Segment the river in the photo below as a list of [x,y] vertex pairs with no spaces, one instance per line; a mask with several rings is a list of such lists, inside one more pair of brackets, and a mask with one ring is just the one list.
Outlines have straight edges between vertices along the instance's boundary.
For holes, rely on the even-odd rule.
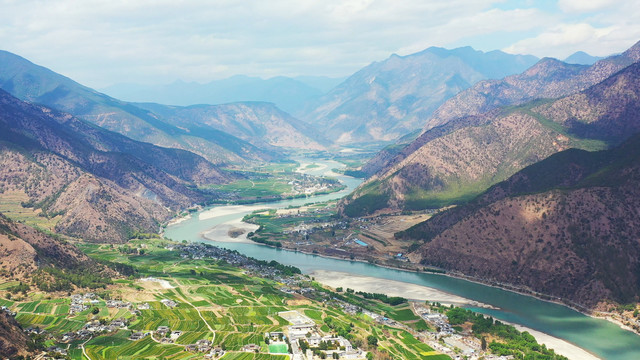
[[[265,260],[275,260],[281,263],[298,267],[305,273],[310,273],[316,270],[327,270],[401,281],[430,287],[482,303],[491,305],[497,309],[477,308],[469,308],[475,311],[490,315],[498,319],[518,324],[546,333],[574,344],[604,359],[619,360],[640,359],[640,337],[606,320],[595,319],[564,306],[473,282],[437,274],[417,273],[391,269],[360,262],[328,258],[291,251],[273,248],[253,243],[232,243],[214,242],[215,245],[235,250],[252,257]],[[219,224],[238,219],[251,212],[249,206],[235,206],[233,213],[212,217],[206,216],[208,208],[184,221],[167,227],[165,237],[178,241],[182,240],[211,242],[203,238],[201,234]],[[282,208],[290,206],[298,206],[311,202],[319,202],[343,197],[359,184],[361,180],[339,175],[340,180],[346,184],[347,188],[339,192],[315,197],[280,201],[266,204],[269,208]],[[305,171],[310,174],[321,175],[333,168],[344,166],[334,161],[314,161],[322,166]]]

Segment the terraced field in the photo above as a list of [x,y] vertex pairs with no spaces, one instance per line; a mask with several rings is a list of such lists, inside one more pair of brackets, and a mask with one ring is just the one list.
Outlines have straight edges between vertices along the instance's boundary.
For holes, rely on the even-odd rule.
[[[316,299],[283,293],[279,289],[284,285],[273,280],[248,275],[240,269],[229,266],[224,262],[211,260],[185,260],[177,253],[165,249],[168,243],[160,240],[134,240],[127,246],[145,248],[145,255],[127,255],[111,245],[83,244],[82,249],[94,258],[132,265],[138,270],[138,274],[128,279],[119,279],[103,291],[97,292],[97,298],[86,310],[69,316],[71,302],[66,293],[53,296],[35,293],[19,302],[4,300],[0,301],[18,312],[17,319],[25,327],[38,326],[59,337],[65,333],[81,330],[88,321],[99,320],[105,325],[118,318],[128,318],[128,328],[96,335],[89,339],[57,344],[68,349],[71,359],[86,359],[79,345],[86,341],[85,350],[90,359],[201,359],[205,354],[186,351],[186,345],[193,344],[200,340],[209,340],[226,350],[223,359],[248,359],[285,360],[288,356],[275,354],[286,351],[287,345],[269,347],[265,342],[264,333],[282,331],[290,323],[277,314],[283,311],[296,310],[314,320],[327,333],[342,332],[355,343],[366,348],[366,336],[375,335],[380,340],[378,349],[395,358],[440,359],[431,348],[416,339],[408,332],[379,324],[363,314],[348,314],[325,296],[324,304]],[[395,307],[380,304],[381,308],[399,318],[413,320],[415,316],[406,305]],[[162,335],[155,333],[160,325],[181,333],[173,338],[173,343],[161,343]],[[114,299],[130,303],[131,308],[107,308],[105,299]],[[259,353],[242,352],[242,347],[249,344],[257,344],[263,350]],[[149,334],[137,341],[129,339],[135,331]],[[296,281],[311,287],[311,280],[299,276]],[[177,306],[167,306],[161,300],[173,300]],[[142,281],[150,276],[156,279]]]

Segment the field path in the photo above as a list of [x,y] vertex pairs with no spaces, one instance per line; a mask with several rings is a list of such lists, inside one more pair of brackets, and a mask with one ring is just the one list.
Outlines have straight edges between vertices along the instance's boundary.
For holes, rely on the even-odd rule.
[[90,339],[81,344],[81,348],[84,356],[89,360],[92,360],[88,355],[86,351],[85,346],[86,343],[92,339]]
[[183,296],[184,299],[186,303],[192,306],[197,312],[200,317],[207,326],[212,333],[212,338],[211,342],[213,343],[215,339],[215,332],[214,330],[202,315],[199,309],[196,307]]
[[[179,287],[178,287],[176,292],[181,295],[182,299],[183,298],[184,302],[188,304],[196,310],[199,316],[203,321],[208,328],[212,333],[212,339],[211,341],[213,345],[213,343],[215,339],[215,335],[216,335],[215,331],[212,327],[206,320],[201,313],[200,310],[189,301],[186,296],[181,290]],[[172,279],[177,285],[178,283],[175,279]]]

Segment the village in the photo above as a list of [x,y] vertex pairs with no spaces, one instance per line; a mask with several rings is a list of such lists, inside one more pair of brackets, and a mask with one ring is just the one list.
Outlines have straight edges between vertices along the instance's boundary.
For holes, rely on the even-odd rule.
[[[47,347],[43,359],[57,359],[68,357],[68,349],[71,344],[85,344],[98,337],[105,335],[125,334],[127,340],[134,343],[150,341],[159,345],[178,346],[184,351],[208,359],[220,359],[230,352],[243,352],[287,355],[293,360],[342,359],[371,359],[371,344],[366,344],[347,333],[341,333],[332,327],[327,328],[328,318],[311,318],[301,310],[293,309],[279,311],[276,315],[290,323],[264,333],[260,343],[251,342],[233,346],[232,350],[227,349],[224,342],[214,342],[217,332],[212,329],[205,338],[201,336],[190,341],[186,341],[184,329],[176,329],[165,323],[155,323],[154,327],[136,325],[146,316],[156,317],[153,311],[165,309],[183,309],[194,306],[177,300],[158,296],[153,302],[106,298],[94,292],[68,294],[68,316],[85,317],[86,321],[79,330],[53,334],[38,327],[30,327],[25,332],[53,341],[56,345]],[[201,243],[172,243],[163,248],[177,253],[177,257],[187,260],[211,259],[231,264],[252,276],[256,275],[276,281],[278,291],[292,296],[296,299],[311,299],[328,308],[340,308],[345,314],[375,322],[384,328],[400,329],[439,353],[448,355],[453,359],[472,359],[505,360],[513,357],[492,355],[483,348],[481,342],[470,330],[452,327],[442,309],[421,301],[404,301],[414,315],[428,324],[426,328],[417,330],[405,321],[400,321],[370,307],[363,307],[349,299],[358,298],[341,296],[340,291],[319,287],[310,278],[299,273],[297,269],[273,262],[266,263],[240,254],[236,252]],[[173,288],[165,278],[148,277],[135,279],[135,283],[165,289]],[[15,315],[9,308],[2,309],[10,315]],[[350,288],[345,293],[355,294]]]

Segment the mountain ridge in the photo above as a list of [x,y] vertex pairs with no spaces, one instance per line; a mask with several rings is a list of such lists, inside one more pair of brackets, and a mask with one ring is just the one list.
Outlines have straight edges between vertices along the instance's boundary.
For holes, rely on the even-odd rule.
[[625,303],[638,300],[640,293],[640,263],[635,255],[640,252],[640,244],[637,240],[640,227],[634,211],[640,195],[635,185],[640,178],[640,135],[635,135],[618,147],[605,151],[593,152],[571,149],[555,154],[540,162],[525,168],[504,181],[493,186],[471,202],[436,214],[430,219],[396,235],[408,241],[417,241],[418,248],[410,257],[414,261],[458,271],[473,277],[519,286],[575,302],[592,309],[605,300]]
[[207,105],[217,105],[230,103],[255,101],[274,103],[279,108],[289,113],[296,113],[307,102],[320,96],[339,83],[339,79],[324,77],[294,77],[278,76],[266,79],[241,75],[236,75],[225,79],[215,80],[207,83],[187,82],[178,80],[169,84],[161,85],[115,84],[100,90],[112,96],[134,103],[157,103],[175,106]]
[[235,176],[221,171],[202,157],[183,150],[164,148],[132,140],[55,110],[26,103],[0,90],[0,183],[1,192],[14,192],[25,198],[23,205],[41,210],[42,215],[57,218],[56,231],[91,241],[122,242],[136,231],[155,232],[159,224],[179,209],[210,200],[213,196],[195,188],[199,184],[222,183],[230,181]]
[[460,91],[483,79],[493,76],[505,75],[524,70],[537,60],[534,56],[510,55],[498,51],[486,53],[468,48],[462,48],[450,50],[432,47],[421,52],[404,56],[394,55],[382,61],[374,62],[355,73],[316,102],[308,106],[306,110],[297,114],[301,119],[327,130],[327,136],[339,144],[365,142],[392,141],[423,126],[423,122],[440,104]]
[[[282,151],[270,145],[267,149],[261,149],[250,143],[225,132],[224,129],[210,129],[196,128],[194,132],[169,123],[157,115],[134,104],[118,100],[96,91],[19,56],[5,51],[0,51],[0,63],[5,69],[0,75],[0,87],[23,100],[44,105],[51,108],[66,112],[105,128],[122,134],[136,140],[148,142],[160,146],[187,150],[203,156],[213,163],[221,164],[228,163],[244,163],[254,161],[269,161],[282,156]],[[304,143],[305,136],[300,134],[300,143]],[[188,122],[189,118],[182,121]]]
[[[392,154],[382,153],[363,167],[370,174],[375,172],[344,204],[369,193],[378,199],[375,211],[385,209],[384,202],[393,210],[402,209],[407,203],[414,202],[408,209],[420,209],[426,207],[437,207],[468,200],[493,184],[506,178],[523,167],[569,147],[592,149],[602,148],[605,142],[616,144],[635,129],[634,107],[630,98],[638,90],[634,81],[637,68],[633,62],[640,59],[640,42],[622,54],[600,61],[591,67],[564,64],[556,59],[544,59],[522,74],[511,76],[499,81],[485,81],[451,99],[441,107],[454,106],[462,96],[485,83],[500,84],[519,77],[539,79],[548,75],[540,72],[544,69],[561,72],[563,79],[547,89],[544,81],[522,82],[518,88],[531,87],[535,93],[553,94],[568,92],[561,84],[573,84],[575,90],[613,70],[608,79],[616,79],[616,75],[627,70],[627,88],[619,84],[607,84],[607,78],[576,95],[565,95],[564,100],[535,100],[528,103],[499,107],[492,105],[482,109],[487,111],[479,114],[461,106],[464,116],[454,117],[430,128],[411,143]],[[607,115],[619,125],[632,126],[616,132],[612,124],[605,124]],[[518,134],[520,140],[530,142],[516,145],[509,137]],[[557,106],[564,106],[566,111],[573,107],[571,120]],[[608,97],[596,94],[597,89],[609,89]],[[546,145],[534,151],[533,143]],[[506,96],[499,101],[509,104],[510,97]],[[534,139],[546,133],[546,141]],[[590,115],[591,120],[573,118]],[[623,121],[625,115],[631,116],[628,124]],[[620,113],[619,109],[628,109],[627,114]],[[522,133],[524,128],[528,128],[529,134]],[[611,138],[602,138],[602,134],[608,134]],[[472,109],[478,103],[471,101]],[[499,122],[510,116],[511,120]],[[624,67],[628,62],[634,65]],[[555,108],[549,105],[557,102]],[[597,103],[599,96],[602,103]]]

